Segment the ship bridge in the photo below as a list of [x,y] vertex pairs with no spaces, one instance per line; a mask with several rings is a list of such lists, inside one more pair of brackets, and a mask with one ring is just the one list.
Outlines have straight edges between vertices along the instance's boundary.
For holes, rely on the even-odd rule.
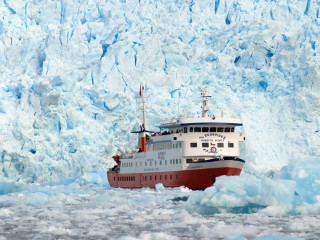
[[242,126],[242,122],[241,122],[240,118],[215,118],[213,115],[212,117],[208,117],[188,118],[183,118],[173,119],[172,121],[168,122],[163,122],[159,127],[160,129],[165,128],[175,128],[188,126],[193,125],[223,125],[238,126]]

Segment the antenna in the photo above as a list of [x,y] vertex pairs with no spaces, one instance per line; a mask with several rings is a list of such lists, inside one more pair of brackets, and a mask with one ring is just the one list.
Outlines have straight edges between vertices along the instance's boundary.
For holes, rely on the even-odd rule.
[[203,111],[202,113],[202,117],[208,117],[208,110],[207,103],[209,99],[207,99],[211,97],[212,96],[207,96],[206,93],[206,88],[203,88],[201,92],[201,97],[203,98],[202,103],[203,103],[202,106]]
[[[214,101],[212,100],[207,99],[212,97],[205,94],[207,94],[206,92],[206,88],[202,88],[201,93],[201,97],[203,98],[201,102],[203,103],[202,104],[202,117],[209,117],[208,112],[209,108],[208,110],[207,102],[210,101]],[[197,101],[192,101],[195,102],[200,102],[199,100],[195,100]],[[215,117],[213,114],[212,116],[213,120]]]
[[142,84],[142,92],[141,90],[141,86],[140,89],[140,96],[142,96],[143,107],[142,112],[143,110],[143,130],[147,130],[148,129],[147,125],[146,112],[145,95],[144,97],[145,88]]
[[145,94],[145,88],[143,84],[144,83],[140,84],[140,86],[139,97],[142,98],[142,104],[143,104],[142,108],[143,118],[143,122],[141,126],[140,125],[141,131],[146,131],[148,128],[146,114],[146,104],[145,97],[146,99]]

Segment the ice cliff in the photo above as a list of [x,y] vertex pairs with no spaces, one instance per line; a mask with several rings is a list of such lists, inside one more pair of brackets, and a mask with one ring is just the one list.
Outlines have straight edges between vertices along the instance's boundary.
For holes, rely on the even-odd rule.
[[141,81],[147,84],[149,126],[155,131],[161,120],[183,113],[187,115],[199,114],[201,109],[196,102],[200,88],[205,85],[215,101],[211,103],[211,113],[219,116],[223,110],[225,116],[236,116],[242,119],[247,140],[242,147],[242,158],[246,160],[245,172],[254,174],[269,173],[280,169],[293,159],[301,159],[320,155],[320,37],[320,2],[315,0],[244,1],[228,0],[194,1],[159,1],[39,0],[1,0],[0,8],[0,182],[46,182],[70,176],[75,176],[94,169],[105,169],[113,164],[110,156],[119,148],[123,150],[136,145],[135,135],[128,134],[132,129],[138,128],[141,117],[139,104],[136,99]]

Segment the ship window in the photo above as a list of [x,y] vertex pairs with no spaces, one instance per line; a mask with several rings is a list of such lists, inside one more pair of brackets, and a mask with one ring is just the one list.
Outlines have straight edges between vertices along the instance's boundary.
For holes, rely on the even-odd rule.
[[234,132],[234,127],[232,127],[231,130],[231,132]]
[[182,147],[182,143],[179,143],[180,147],[181,149]]
[[157,176],[155,176],[155,180],[157,180]]
[[152,176],[150,176],[150,182],[152,180]]
[[137,168],[138,164],[136,161],[136,166]]
[[223,148],[224,147],[224,143],[218,143],[217,146],[219,148]]
[[210,127],[210,132],[216,132],[216,127]]
[[160,180],[162,180],[162,175],[160,175]]
[[172,164],[172,159],[170,159],[170,164]]
[[190,127],[189,130],[191,132],[193,132],[193,127]]
[[195,127],[194,130],[194,132],[201,132],[201,127]]
[[186,163],[192,163],[192,159],[186,159]]
[[175,148],[175,144],[173,144],[173,148]]
[[197,147],[197,143],[190,143],[190,147],[195,148]]
[[176,179],[178,179],[178,175],[176,175]]
[[188,132],[187,127],[184,127],[184,133],[187,133]]
[[202,143],[202,147],[209,147],[209,143]]
[[179,163],[181,164],[181,159],[179,159]]
[[147,162],[145,162],[145,166],[147,166]]
[[220,127],[221,128],[217,128],[217,132],[223,132],[224,129]]
[[209,132],[209,128],[207,127],[202,127],[202,132]]
[[178,164],[178,159],[176,159],[176,164]]
[[155,164],[156,167],[157,163],[156,160],[154,164]]
[[165,175],[165,180],[167,180],[167,175]]
[[231,128],[230,130],[230,127],[226,127],[225,130],[225,132],[230,132]]
[[152,162],[150,160],[150,166],[152,166]]
[[231,148],[235,147],[234,146],[234,143],[228,143],[228,147]]
[[160,165],[162,165],[162,161],[160,161]]
[[172,175],[170,175],[170,180],[172,180]]
[[167,160],[165,160],[165,165],[167,165]]

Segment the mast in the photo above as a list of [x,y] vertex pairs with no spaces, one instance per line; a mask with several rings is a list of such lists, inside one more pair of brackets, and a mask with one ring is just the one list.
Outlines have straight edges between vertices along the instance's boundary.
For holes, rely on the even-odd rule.
[[206,89],[203,89],[201,93],[201,95],[203,99],[203,103],[202,108],[203,112],[202,113],[202,117],[208,117],[208,112],[207,101],[209,100],[208,98],[212,96],[207,96],[206,93]]
[[140,85],[140,96],[142,99],[143,106],[142,110],[143,114],[143,127],[142,125],[143,131],[144,131],[148,129],[147,125],[146,110],[146,104],[145,100],[144,91],[145,89],[143,85],[142,84],[142,88]]

